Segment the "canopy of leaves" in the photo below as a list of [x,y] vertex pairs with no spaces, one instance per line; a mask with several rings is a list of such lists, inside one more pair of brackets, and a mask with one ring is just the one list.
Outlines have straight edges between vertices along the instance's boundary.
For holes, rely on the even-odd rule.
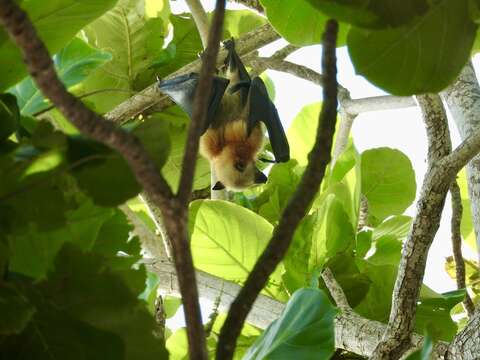
[[[0,29],[0,90],[9,92],[0,94],[0,301],[0,359],[164,359],[168,357],[182,359],[188,356],[185,330],[165,331],[166,345],[154,335],[160,332],[154,320],[154,304],[160,284],[157,277],[142,266],[139,239],[132,235],[133,227],[118,206],[129,206],[152,232],[156,227],[138,194],[142,190],[125,161],[115,151],[84,137],[41,94],[24,67],[20,53],[4,31]],[[330,163],[319,191],[296,231],[288,253],[269,279],[262,293],[287,304],[283,314],[263,332],[246,324],[238,341],[235,358],[329,358],[334,350],[333,319],[336,313],[324,292],[324,285],[315,283],[322,268],[330,267],[355,311],[368,319],[387,322],[403,243],[408,236],[412,219],[402,213],[413,203],[416,191],[415,174],[409,159],[398,150],[387,148],[368,149],[360,155],[351,139],[334,165]],[[298,46],[319,44],[326,20],[333,16],[341,21],[339,46],[347,45],[356,72],[391,94],[406,95],[440,91],[450,84],[470,57],[479,19],[477,1],[459,1],[301,0],[291,1],[261,0],[267,18],[250,11],[227,11],[223,36],[237,38],[268,21],[286,40]],[[166,77],[197,58],[202,46],[191,14],[172,14],[167,0],[66,0],[44,1],[25,0],[21,2],[53,56],[55,67],[63,84],[91,108],[102,114],[156,81],[156,75]],[[292,160],[269,167],[268,183],[234,195],[231,202],[202,200],[190,203],[189,226],[195,267],[230,282],[243,283],[270,239],[305,170],[318,124],[319,102],[302,108],[287,131]],[[153,108],[127,121],[123,128],[137,136],[173,190],[177,191],[189,119],[177,106],[156,114]],[[423,286],[415,324],[417,333],[428,332],[432,339],[451,340],[458,329],[450,314],[465,295],[464,290],[439,294]],[[464,207],[462,235],[473,248],[474,236],[464,175],[459,177]],[[210,187],[210,168],[207,161],[199,158],[193,182],[196,190]],[[467,260],[467,286],[479,295],[479,264]],[[224,318],[222,313],[214,323],[207,345],[212,357]],[[163,298],[168,319],[176,313],[182,302],[176,298]],[[359,224],[361,196],[368,204],[367,224]],[[448,275],[456,277],[452,258],[445,263]],[[270,95],[275,94],[275,84],[263,73]],[[429,342],[422,353],[412,355],[414,359],[428,356]]]

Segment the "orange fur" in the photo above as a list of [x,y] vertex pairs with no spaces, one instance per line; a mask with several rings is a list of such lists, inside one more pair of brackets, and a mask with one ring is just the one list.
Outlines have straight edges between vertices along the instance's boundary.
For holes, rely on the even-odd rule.
[[[213,164],[218,180],[222,182],[227,188],[234,190],[240,190],[253,184],[255,176],[255,163],[258,154],[261,150],[263,145],[263,134],[262,127],[259,125],[254,128],[249,136],[247,136],[247,125],[245,121],[241,120],[227,122],[225,126],[217,128],[209,128],[200,139],[200,153]],[[241,172],[235,169],[234,164],[239,162],[245,165],[245,170]]]

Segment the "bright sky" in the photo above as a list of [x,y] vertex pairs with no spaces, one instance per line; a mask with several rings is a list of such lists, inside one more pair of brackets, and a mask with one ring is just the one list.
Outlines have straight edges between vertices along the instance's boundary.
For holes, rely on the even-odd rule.
[[[352,130],[352,134],[355,145],[360,153],[367,149],[379,147],[389,147],[397,149],[406,154],[411,161],[416,173],[417,191],[418,196],[426,168],[427,143],[425,130],[418,107],[405,109],[372,112],[361,114],[355,119]],[[275,104],[286,128],[305,105],[321,100],[321,90],[319,86],[284,73],[269,70],[268,74],[274,83],[276,92]],[[440,293],[456,289],[455,282],[444,271],[445,258],[452,255],[452,251],[450,239],[450,220],[451,214],[450,199],[448,196],[440,228],[430,249],[424,281],[429,287]],[[349,90],[352,98],[362,98],[386,94],[371,84],[362,77],[356,75],[348,55],[348,50],[344,47],[337,50],[338,82]],[[320,73],[320,46],[310,46],[298,50],[287,58],[290,61],[307,66]],[[287,42],[280,40],[265,48],[259,55],[267,56]],[[188,8],[184,1],[175,1],[171,3],[173,13],[187,12]],[[454,148],[460,143],[458,132],[455,126],[452,122],[449,124]],[[464,258],[478,259],[469,248],[463,246]],[[215,0],[201,0],[208,12],[213,9]],[[478,75],[480,68],[480,57],[476,56],[473,62]],[[413,217],[416,211],[414,203],[405,213]],[[178,325],[180,311],[168,323]],[[238,5],[229,4],[229,8],[244,8]]]

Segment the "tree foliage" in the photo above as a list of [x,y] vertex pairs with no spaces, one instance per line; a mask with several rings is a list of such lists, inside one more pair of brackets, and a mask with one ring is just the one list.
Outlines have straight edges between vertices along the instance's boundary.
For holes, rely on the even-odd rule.
[[[84,137],[45,99],[27,73],[18,48],[0,30],[0,172],[0,346],[0,358],[17,359],[63,358],[74,359],[162,359],[187,357],[185,330],[166,331],[167,344],[158,339],[153,304],[159,284],[140,261],[142,254],[139,238],[132,235],[133,226],[118,207],[127,202],[149,229],[156,230],[142,202],[135,200],[141,189],[127,163],[115,151]],[[351,140],[336,162],[330,165],[319,192],[296,232],[289,251],[270,278],[262,293],[287,304],[284,314],[263,332],[246,324],[238,342],[237,359],[329,358],[334,352],[334,308],[323,283],[312,287],[321,269],[330,267],[354,310],[366,318],[387,323],[402,246],[411,225],[411,218],[402,214],[415,201],[415,174],[408,156],[393,148],[376,148],[359,153]],[[409,1],[298,0],[294,1],[262,0],[266,18],[247,10],[227,11],[223,38],[238,37],[268,21],[286,40],[300,47],[319,43],[326,19],[333,16],[341,21],[340,45],[346,45],[357,72],[385,91],[399,96],[441,91],[455,79],[476,48],[478,9],[467,0]],[[202,48],[191,14],[171,15],[168,0],[68,0],[42,1],[26,0],[21,3],[53,56],[55,67],[65,86],[88,106],[103,115],[135,93],[196,59]],[[234,196],[231,202],[203,200],[191,202],[189,212],[191,244],[196,269],[242,285],[265,247],[305,169],[313,143],[320,105],[316,103],[303,107],[288,130],[292,158],[288,163],[272,165],[267,183]],[[146,112],[121,126],[138,137],[173,188],[177,188],[189,119],[176,106],[159,113]],[[439,294],[423,285],[415,327],[418,334],[427,331],[434,340],[452,341],[460,325],[450,314],[465,315],[458,305],[464,298],[465,290]],[[205,160],[198,160],[194,182],[195,191],[210,186],[209,166]],[[478,297],[480,271],[477,263],[467,261],[467,284]],[[469,245],[474,246],[472,219],[467,210],[462,220],[462,234]],[[212,353],[223,317],[219,315],[207,343]],[[368,204],[367,223],[359,227],[362,197]],[[178,310],[179,300],[168,299],[168,318]],[[462,182],[462,203],[469,209],[466,182]],[[445,269],[454,278],[455,266],[449,258]],[[426,358],[427,349],[412,358]]]

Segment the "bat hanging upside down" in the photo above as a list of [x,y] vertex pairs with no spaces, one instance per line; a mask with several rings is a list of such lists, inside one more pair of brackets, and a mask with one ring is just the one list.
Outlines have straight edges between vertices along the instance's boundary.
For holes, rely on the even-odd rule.
[[[221,69],[225,77],[214,76],[207,113],[207,120],[200,139],[200,152],[202,156],[209,160],[215,171],[218,181],[211,189],[218,190],[225,188],[236,191],[242,190],[254,184],[265,183],[268,179],[255,165],[263,146],[264,134],[261,122],[265,124],[268,132],[271,145],[276,162],[285,162],[289,160],[289,146],[277,110],[269,98],[265,85],[259,76],[251,79],[235,50],[235,45],[233,39],[223,43],[228,52],[224,65]],[[194,98],[199,76],[195,72],[172,79],[159,82],[159,88],[184,110],[191,118]]]

